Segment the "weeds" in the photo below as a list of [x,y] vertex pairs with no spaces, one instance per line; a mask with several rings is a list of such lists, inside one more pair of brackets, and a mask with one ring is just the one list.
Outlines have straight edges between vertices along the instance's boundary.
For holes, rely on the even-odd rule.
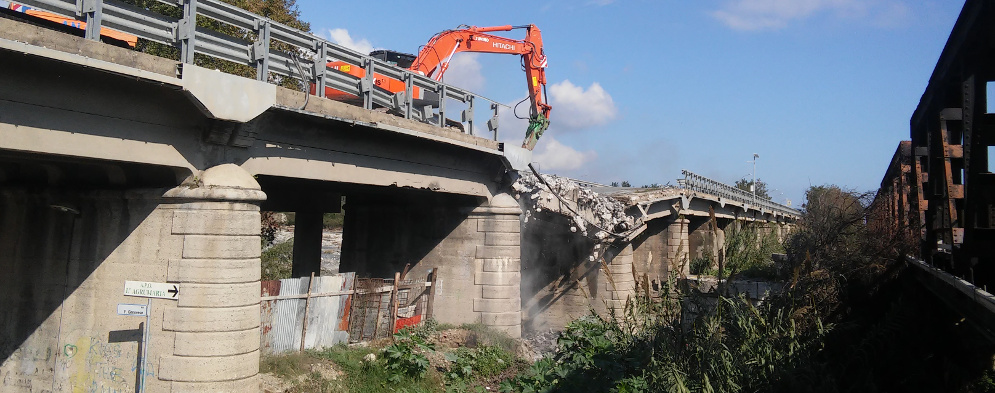
[[261,279],[265,281],[268,280],[274,280],[290,278],[292,269],[294,243],[292,239],[288,241],[276,244],[261,252]]
[[394,334],[394,343],[384,348],[383,353],[387,370],[389,374],[388,380],[395,383],[399,382],[405,377],[417,379],[424,378],[429,368],[429,361],[424,353],[434,350],[434,345],[426,342],[426,338],[420,335],[413,334],[406,329]]

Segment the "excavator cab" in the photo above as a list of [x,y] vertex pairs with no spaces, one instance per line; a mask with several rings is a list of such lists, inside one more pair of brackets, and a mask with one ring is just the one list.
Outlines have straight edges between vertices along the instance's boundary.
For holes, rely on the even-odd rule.
[[409,68],[416,58],[416,56],[411,54],[389,50],[379,49],[381,50],[375,50],[369,53],[370,56],[374,58],[405,69]]

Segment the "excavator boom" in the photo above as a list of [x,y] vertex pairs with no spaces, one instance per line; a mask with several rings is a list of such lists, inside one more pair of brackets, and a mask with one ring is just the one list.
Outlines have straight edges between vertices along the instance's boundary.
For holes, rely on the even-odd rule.
[[[408,69],[441,82],[454,54],[462,52],[494,53],[520,55],[526,76],[530,102],[529,124],[522,147],[533,151],[538,139],[548,127],[551,107],[547,102],[545,93],[547,60],[544,54],[540,30],[534,25],[514,26],[479,27],[473,26],[444,31],[433,36],[414,59]],[[378,86],[392,92],[404,91],[405,83],[375,73],[373,82]],[[361,78],[365,76],[365,71],[360,67],[339,61],[327,63],[329,68]],[[526,29],[526,36],[524,40],[517,40],[490,34],[490,32],[509,31],[513,29]],[[326,97],[343,100],[349,100],[357,98],[353,95],[338,91],[331,88],[326,88]],[[412,93],[415,98],[421,97],[421,92],[417,88]]]
[[[543,50],[541,32],[535,25],[515,26],[507,26],[481,27],[474,26],[441,32],[435,35],[419,52],[410,69],[440,81],[448,68],[453,55],[460,52],[468,52],[513,54],[522,56],[522,62],[526,75],[531,105],[528,128],[522,147],[532,151],[538,139],[549,126],[549,115],[551,107],[547,102],[545,93],[547,60]],[[526,29],[526,39],[516,40],[486,33],[500,31],[509,31],[516,28]]]

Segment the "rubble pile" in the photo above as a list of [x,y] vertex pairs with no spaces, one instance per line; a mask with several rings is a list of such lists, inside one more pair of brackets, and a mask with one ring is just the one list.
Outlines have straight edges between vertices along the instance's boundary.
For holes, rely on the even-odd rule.
[[575,211],[559,208],[557,212],[571,218],[573,222],[571,230],[586,236],[589,229],[589,224],[593,226],[595,239],[604,240],[610,235],[606,231],[618,234],[626,231],[636,226],[635,220],[625,213],[626,204],[611,197],[601,195],[587,188],[583,188],[571,180],[551,175],[541,174],[544,184],[532,172],[523,172],[512,186],[516,199],[525,200],[527,207],[525,221],[529,219],[532,211],[541,212],[545,206],[560,206],[558,200],[562,200]]
[[533,361],[541,359],[542,357],[551,355],[555,353],[557,349],[557,341],[561,333],[550,329],[542,331],[525,332],[522,337],[524,342],[536,355]]

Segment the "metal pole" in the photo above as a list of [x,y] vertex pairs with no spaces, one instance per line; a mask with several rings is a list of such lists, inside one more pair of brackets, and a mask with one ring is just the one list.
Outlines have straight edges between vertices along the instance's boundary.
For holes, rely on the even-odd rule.
[[752,182],[751,187],[753,202],[755,205],[756,203],[756,186],[757,188],[756,179],[756,159],[759,157],[757,153],[753,153],[753,178]]
[[147,354],[149,343],[149,331],[151,298],[147,298],[146,315],[146,320],[144,328],[141,360],[140,367],[141,376],[140,377],[141,384],[140,389],[141,393],[145,393],[145,382],[147,362]]
[[309,304],[311,296],[313,286],[314,276],[315,278],[314,272],[311,272],[310,278],[308,283],[309,285],[306,298],[305,299],[305,307],[304,311],[303,320],[302,334],[300,346],[300,352],[303,352],[305,348],[306,336],[307,331],[308,319]]

